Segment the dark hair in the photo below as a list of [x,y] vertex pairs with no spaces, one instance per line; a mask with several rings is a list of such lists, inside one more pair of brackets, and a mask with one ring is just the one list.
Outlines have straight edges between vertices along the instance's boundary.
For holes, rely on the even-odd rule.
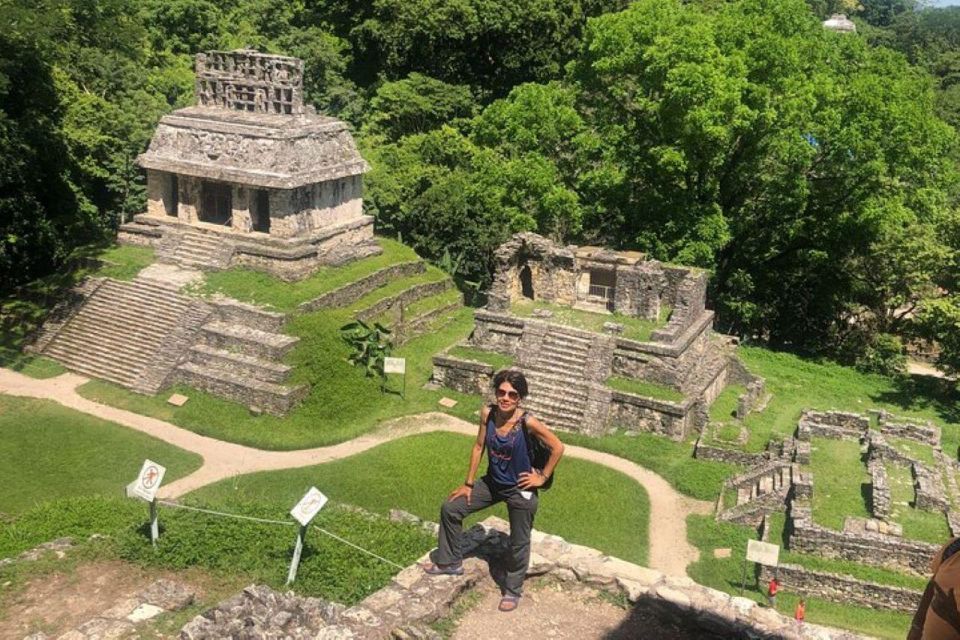
[[513,369],[505,369],[498,372],[494,375],[492,385],[494,389],[498,389],[503,382],[508,382],[517,392],[521,398],[525,398],[528,394],[528,384],[526,378],[520,371]]

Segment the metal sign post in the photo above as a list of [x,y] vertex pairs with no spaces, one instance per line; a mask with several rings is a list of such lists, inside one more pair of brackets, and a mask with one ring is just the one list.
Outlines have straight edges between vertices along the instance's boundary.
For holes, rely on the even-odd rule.
[[293,555],[288,573],[286,585],[291,585],[295,580],[301,556],[307,527],[312,520],[329,499],[313,486],[289,513],[301,524],[298,532]]
[[403,375],[403,389],[401,396],[405,401],[405,388],[406,384],[405,365],[405,358],[386,357],[384,360],[384,374],[395,373],[399,373]]
[[126,487],[126,496],[144,499],[149,505],[150,535],[152,544],[156,546],[159,534],[157,494],[166,471],[165,467],[148,459],[144,462],[136,480]]

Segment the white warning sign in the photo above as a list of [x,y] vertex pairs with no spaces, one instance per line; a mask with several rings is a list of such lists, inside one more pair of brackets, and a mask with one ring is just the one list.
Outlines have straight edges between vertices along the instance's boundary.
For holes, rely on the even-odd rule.
[[315,487],[311,487],[297,505],[291,510],[290,514],[303,526],[307,526],[310,522],[328,501],[328,498]]
[[756,540],[748,540],[746,559],[766,566],[774,567],[778,566],[778,561],[780,546]]
[[145,460],[137,479],[134,484],[130,493],[151,503],[155,498],[160,486],[166,470],[163,466],[148,459]]

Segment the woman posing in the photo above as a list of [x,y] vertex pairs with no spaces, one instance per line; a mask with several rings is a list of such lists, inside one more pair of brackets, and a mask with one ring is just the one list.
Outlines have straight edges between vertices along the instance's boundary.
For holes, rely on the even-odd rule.
[[[524,375],[517,370],[502,370],[492,379],[497,404],[482,407],[480,426],[471,454],[466,481],[451,493],[441,509],[438,549],[431,554],[432,563],[423,568],[427,573],[437,575],[458,575],[463,573],[461,549],[462,521],[468,515],[502,501],[507,503],[510,523],[510,548],[499,611],[513,611],[518,606],[529,561],[531,528],[538,505],[538,488],[544,485],[553,472],[563,453],[563,444],[542,422],[522,409],[519,404],[529,391]],[[541,470],[533,467],[524,430],[533,438],[539,439],[550,451],[549,459]],[[485,448],[488,453],[488,468],[485,476],[474,480]]]

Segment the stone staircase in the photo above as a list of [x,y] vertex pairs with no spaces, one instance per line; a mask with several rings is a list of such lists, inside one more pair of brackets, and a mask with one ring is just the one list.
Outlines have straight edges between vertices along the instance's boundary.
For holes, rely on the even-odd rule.
[[550,325],[532,362],[527,363],[524,370],[531,387],[531,394],[525,403],[526,407],[551,427],[569,430],[580,430],[589,398],[590,387],[584,375],[590,356],[592,337],[586,333]]
[[282,361],[300,339],[280,333],[287,318],[282,314],[269,312],[249,305],[228,304],[219,306],[210,319],[199,329],[196,342],[189,348],[186,359],[177,367],[176,374],[179,381],[194,387],[276,415],[283,415],[306,396],[309,387],[283,385],[292,368]]
[[202,233],[191,230],[185,230],[177,233],[170,233],[165,235],[163,241],[157,246],[157,257],[160,262],[176,264],[186,268],[195,269],[224,269],[228,267],[233,253],[233,244],[222,235]]
[[792,485],[793,472],[791,463],[779,460],[775,460],[760,465],[744,473],[729,479],[725,484],[726,488],[736,490],[737,497],[735,506],[717,513],[719,520],[757,526],[765,515],[785,509],[787,496]]
[[169,348],[183,324],[199,312],[191,299],[180,295],[172,288],[145,281],[127,282],[106,278],[66,323],[58,329],[41,352],[72,370],[82,374],[106,380],[143,393],[157,393],[175,363],[170,361]]

